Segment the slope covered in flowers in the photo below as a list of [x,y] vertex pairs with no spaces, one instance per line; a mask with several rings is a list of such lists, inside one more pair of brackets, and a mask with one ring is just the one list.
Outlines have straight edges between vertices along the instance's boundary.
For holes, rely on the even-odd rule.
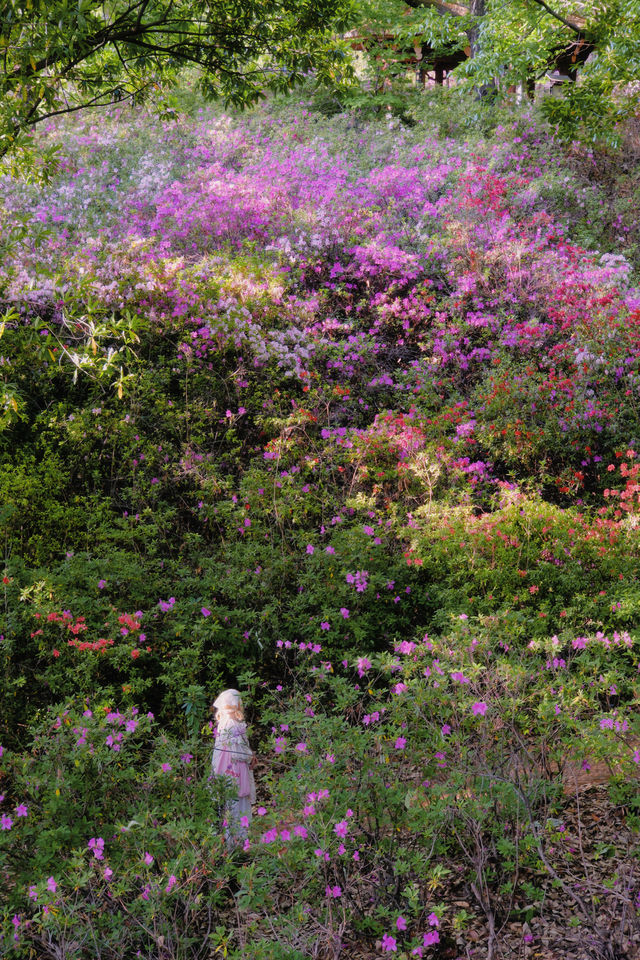
[[[46,187],[3,180],[0,297],[3,305],[0,494],[5,554],[2,613],[2,843],[7,847],[5,947],[18,952],[67,938],[82,956],[92,929],[106,956],[196,956],[176,917],[191,918],[195,941],[271,959],[340,954],[352,937],[390,953],[464,949],[466,925],[483,922],[491,956],[500,923],[537,916],[548,882],[559,883],[570,902],[566,922],[585,924],[595,952],[633,935],[615,910],[638,896],[638,878],[623,850],[604,878],[580,877],[587,894],[565,875],[562,764],[615,760],[624,784],[637,764],[638,508],[640,297],[633,268],[636,223],[573,165],[531,116],[513,117],[486,139],[442,137],[435,125],[364,124],[354,115],[325,120],[298,102],[236,120],[210,111],[162,125],[141,114],[77,120],[43,135],[61,146],[61,170]],[[247,689],[266,755],[260,811],[244,865],[224,857],[206,781],[205,706],[222,683]],[[615,884],[609,921],[591,908]],[[194,854],[200,845],[215,850],[213,865]],[[232,893],[244,914],[229,914]],[[302,904],[288,897],[302,884]]]

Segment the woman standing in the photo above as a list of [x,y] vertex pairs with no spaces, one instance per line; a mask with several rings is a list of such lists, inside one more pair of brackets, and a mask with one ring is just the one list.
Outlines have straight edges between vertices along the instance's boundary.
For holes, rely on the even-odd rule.
[[228,778],[235,795],[230,797],[225,804],[225,835],[229,848],[248,838],[248,829],[251,818],[251,805],[255,800],[255,784],[252,769],[255,763],[255,757],[249,745],[241,696],[237,690],[229,689],[224,691],[218,696],[213,705],[216,711],[216,736],[212,759],[212,770],[214,775]]

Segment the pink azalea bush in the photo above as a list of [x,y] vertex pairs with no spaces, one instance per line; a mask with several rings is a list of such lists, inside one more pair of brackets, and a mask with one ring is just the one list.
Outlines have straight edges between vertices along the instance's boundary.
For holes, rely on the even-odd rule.
[[[326,121],[302,101],[237,119],[209,110],[173,123],[116,112],[100,123],[88,117],[44,130],[43,141],[61,145],[61,169],[46,186],[2,179],[0,494],[5,553],[0,612],[2,718],[0,722],[0,951],[17,957],[99,941],[104,958],[143,955],[161,943],[176,956],[204,943],[238,957],[307,956],[320,941],[338,953],[358,937],[383,953],[428,957],[457,945],[467,919],[454,908],[462,884],[478,915],[499,924],[534,913],[573,858],[563,831],[562,763],[616,762],[621,802],[631,797],[629,773],[637,768],[638,633],[637,433],[640,297],[635,283],[634,224],[527,113],[494,130],[490,139],[443,137],[433,125],[362,124],[351,114]],[[225,850],[220,823],[223,796],[208,780],[207,704],[223,683],[245,687],[263,756],[259,806],[241,857]],[[563,888],[576,921],[601,939],[600,888]],[[624,894],[631,903],[640,883],[630,865]],[[255,925],[239,923],[236,906],[261,920]],[[275,914],[282,926],[276,939],[267,929]]]

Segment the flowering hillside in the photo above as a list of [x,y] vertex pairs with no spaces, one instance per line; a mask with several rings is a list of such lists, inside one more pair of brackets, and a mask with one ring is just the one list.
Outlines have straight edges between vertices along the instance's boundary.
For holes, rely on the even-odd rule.
[[[355,956],[632,958],[640,940],[640,869],[632,851],[638,826],[640,579],[640,298],[633,175],[621,177],[617,199],[597,176],[599,159],[577,147],[567,156],[531,114],[508,119],[483,140],[425,119],[410,128],[346,115],[327,120],[298,100],[237,119],[209,110],[164,123],[141,113],[85,116],[42,132],[42,147],[59,146],[60,169],[46,186],[3,178],[0,205],[0,517],[5,552],[0,633],[2,712],[0,719],[0,957],[227,957],[272,960]],[[244,851],[225,852],[214,788],[207,780],[211,747],[207,705],[229,683],[245,691],[259,755],[259,804]],[[597,821],[585,820],[582,795],[598,769]]]

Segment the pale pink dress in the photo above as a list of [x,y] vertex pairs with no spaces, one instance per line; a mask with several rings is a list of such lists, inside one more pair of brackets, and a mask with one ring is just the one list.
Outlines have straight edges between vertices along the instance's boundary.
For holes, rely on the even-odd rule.
[[248,742],[246,723],[225,718],[218,726],[212,760],[212,771],[215,775],[230,776],[234,778],[237,784],[237,794],[239,798],[248,797],[251,803],[255,801],[255,783],[253,773],[250,767],[253,754]]
[[228,843],[232,848],[242,840],[246,841],[248,837],[248,826],[251,821],[251,806],[255,799],[255,783],[253,773],[249,765],[254,754],[249,745],[245,723],[223,715],[218,724],[212,760],[212,771],[214,775],[232,778],[237,787],[237,796],[229,798],[225,805],[225,835]]

